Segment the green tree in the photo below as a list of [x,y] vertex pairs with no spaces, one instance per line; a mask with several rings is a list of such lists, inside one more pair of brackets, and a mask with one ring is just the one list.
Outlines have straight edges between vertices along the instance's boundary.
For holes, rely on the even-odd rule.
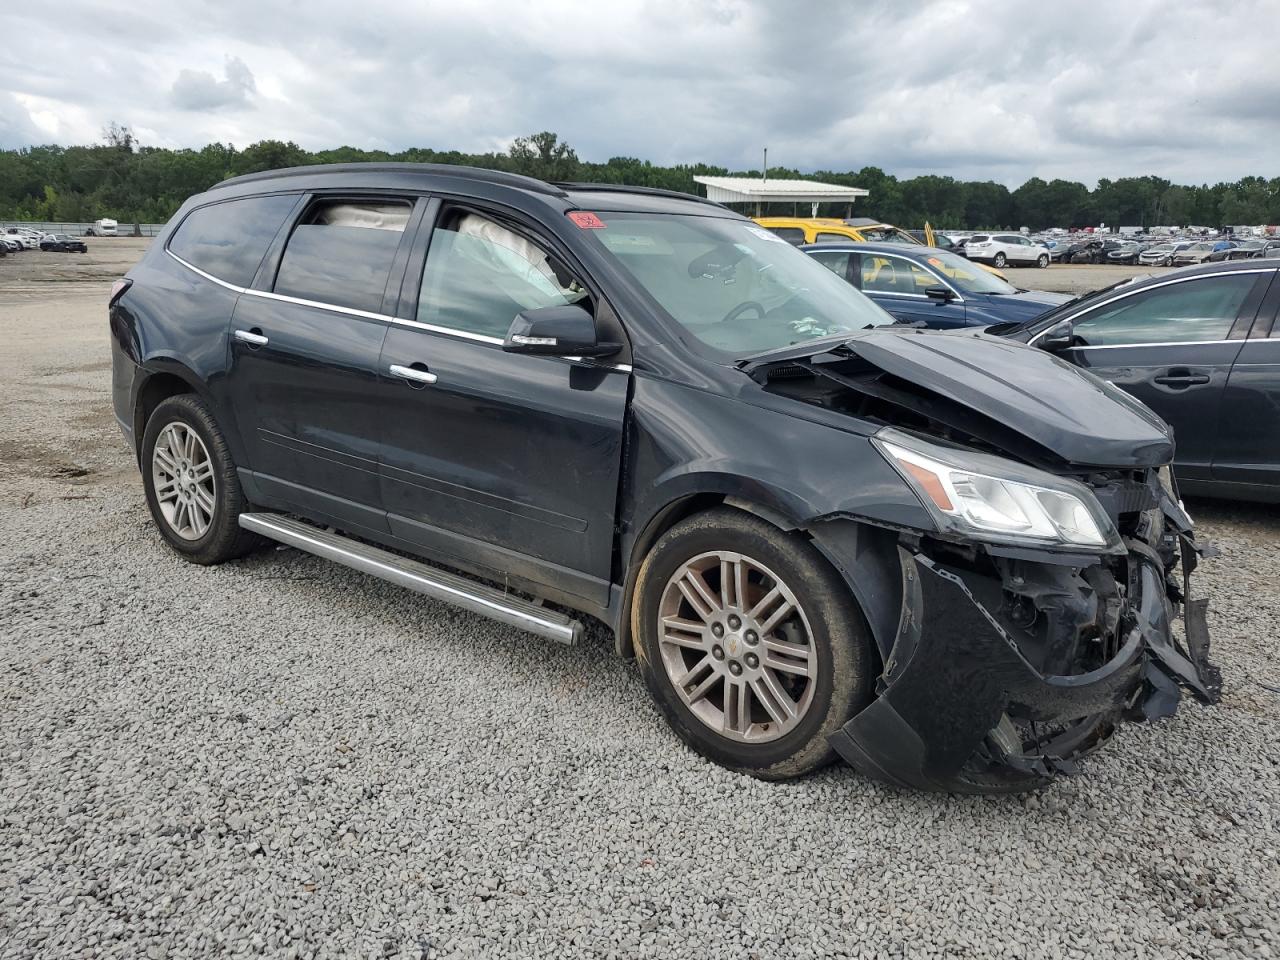
[[509,155],[515,166],[515,172],[553,182],[565,182],[577,179],[580,164],[575,151],[566,142],[560,141],[555,133],[545,131],[525,137],[516,138],[509,151]]

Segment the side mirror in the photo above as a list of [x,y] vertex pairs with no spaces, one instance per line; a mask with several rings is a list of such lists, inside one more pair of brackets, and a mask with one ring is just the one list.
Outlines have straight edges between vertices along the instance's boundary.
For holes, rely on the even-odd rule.
[[1075,346],[1075,339],[1072,322],[1068,321],[1063,321],[1048,329],[1042,337],[1037,341],[1037,345],[1043,350],[1053,353],[1059,352]]
[[955,298],[954,292],[948,287],[941,285],[936,285],[925,288],[924,294],[932,300],[936,300],[944,303],[949,302]]
[[617,353],[621,348],[621,344],[597,341],[595,320],[590,312],[579,304],[564,304],[525,310],[516,315],[503,344],[504,352],[540,355],[599,357]]

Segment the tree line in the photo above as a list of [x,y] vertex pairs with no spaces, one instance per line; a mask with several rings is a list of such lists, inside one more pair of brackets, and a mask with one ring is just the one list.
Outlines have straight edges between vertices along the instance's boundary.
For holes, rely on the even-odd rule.
[[[614,183],[700,193],[695,175],[759,176],[759,171],[736,171],[705,164],[661,166],[634,157],[614,157],[601,164],[579,159],[573,148],[549,131],[517,139],[507,152],[474,154],[417,147],[395,153],[346,147],[310,152],[291,142],[264,140],[241,149],[217,142],[196,150],[140,146],[129,129],[113,124],[105,130],[103,144],[65,147],[52,145],[0,151],[0,220],[78,221],[110,217],[124,223],[166,221],[188,197],[230,176],[305,164],[369,161],[397,161],[463,164],[529,175],[547,180]],[[817,171],[807,174],[781,167],[769,167],[769,178],[808,178],[868,189],[871,195],[856,202],[854,213],[910,228],[928,222],[940,228],[1041,229],[1049,227],[1190,225],[1210,226],[1280,224],[1280,178],[1247,177],[1231,183],[1183,186],[1155,176],[1101,179],[1092,190],[1080,182],[1032,178],[1013,190],[1000,183],[927,175],[902,180],[872,165],[853,171]],[[844,216],[844,204],[828,204],[819,209],[821,215]],[[767,205],[766,213],[791,214],[791,204]],[[807,203],[798,213],[808,215]]]

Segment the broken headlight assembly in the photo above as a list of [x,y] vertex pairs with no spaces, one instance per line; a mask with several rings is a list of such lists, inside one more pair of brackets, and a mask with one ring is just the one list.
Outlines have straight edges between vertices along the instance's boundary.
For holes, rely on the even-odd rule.
[[931,443],[893,428],[884,428],[873,439],[873,443],[919,496],[943,534],[1009,545],[1085,550],[1096,553],[1124,552],[1118,532],[1092,492],[1081,483],[993,455]]

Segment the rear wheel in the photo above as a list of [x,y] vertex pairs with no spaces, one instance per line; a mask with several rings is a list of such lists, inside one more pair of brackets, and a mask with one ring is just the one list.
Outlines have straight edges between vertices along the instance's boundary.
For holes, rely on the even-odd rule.
[[739,510],[721,509],[690,517],[667,532],[645,558],[637,579],[632,626],[637,655],[646,683],[676,733],[697,752],[727,767],[769,780],[798,776],[829,762],[834,755],[826,739],[843,725],[869,700],[872,657],[868,628],[844,581],[809,543]]
[[248,508],[227,444],[206,403],[192,394],[170,397],[159,404],[151,415],[144,432],[141,463],[148,507],[165,541],[187,560],[199,564],[213,564],[244,555],[263,543],[262,539],[239,528],[238,516]]
[[996,252],[994,259],[994,266],[999,269],[1005,268],[1007,261],[1006,255],[1002,252]]

